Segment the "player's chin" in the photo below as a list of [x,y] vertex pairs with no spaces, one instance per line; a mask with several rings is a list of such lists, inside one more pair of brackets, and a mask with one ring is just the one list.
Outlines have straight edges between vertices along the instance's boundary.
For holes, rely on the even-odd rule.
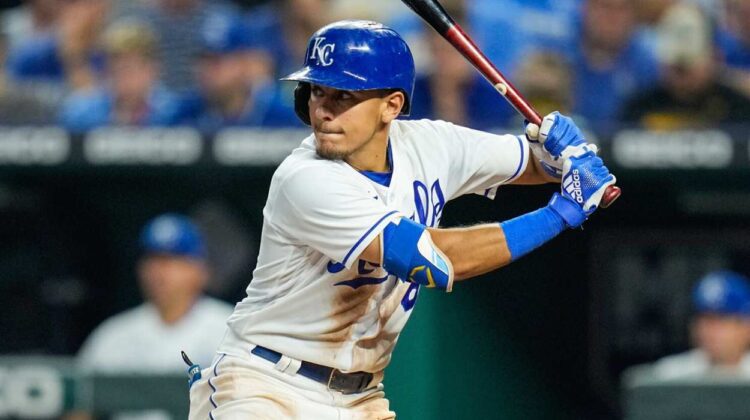
[[349,154],[347,151],[339,149],[334,145],[324,141],[317,141],[316,147],[316,151],[319,156],[325,159],[332,160],[344,160]]
[[341,141],[344,137],[339,134],[316,133],[316,150],[318,155],[326,159],[337,160],[342,160],[350,153],[342,148]]

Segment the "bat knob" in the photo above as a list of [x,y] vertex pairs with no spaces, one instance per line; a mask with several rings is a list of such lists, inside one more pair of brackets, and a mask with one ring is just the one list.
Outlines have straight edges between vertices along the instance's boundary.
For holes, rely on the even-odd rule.
[[606,189],[604,194],[602,198],[601,205],[599,205],[603,208],[607,208],[619,198],[622,192],[620,188],[616,186],[612,185]]

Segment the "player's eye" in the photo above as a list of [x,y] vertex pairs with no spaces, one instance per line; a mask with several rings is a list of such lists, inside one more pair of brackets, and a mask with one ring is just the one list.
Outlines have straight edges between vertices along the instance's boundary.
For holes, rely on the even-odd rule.
[[340,91],[338,96],[339,96],[338,100],[349,100],[353,98],[354,97],[352,93],[348,91]]
[[311,95],[314,97],[320,97],[324,95],[323,91],[320,87],[314,86],[312,86],[311,89]]

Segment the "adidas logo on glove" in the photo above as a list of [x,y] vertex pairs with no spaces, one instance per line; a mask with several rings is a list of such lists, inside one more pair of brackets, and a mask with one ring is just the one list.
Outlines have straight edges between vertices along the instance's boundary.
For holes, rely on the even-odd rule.
[[564,182],[564,187],[567,193],[573,198],[580,204],[583,204],[584,202],[580,179],[580,173],[578,169],[574,169],[571,173],[571,176],[566,178]]

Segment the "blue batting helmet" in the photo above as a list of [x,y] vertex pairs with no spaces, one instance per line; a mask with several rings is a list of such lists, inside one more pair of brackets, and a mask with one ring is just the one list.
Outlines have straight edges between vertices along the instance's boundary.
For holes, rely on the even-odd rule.
[[403,92],[407,100],[400,114],[409,115],[415,80],[415,65],[410,49],[404,40],[392,29],[378,22],[349,20],[332,23],[320,29],[310,38],[307,49],[304,67],[300,70],[287,76],[281,80],[299,82],[295,95],[295,111],[302,121],[310,125],[308,102],[310,93],[310,83],[342,90],[352,90],[396,89]]
[[747,278],[738,273],[726,270],[710,272],[703,277],[695,288],[693,294],[693,301],[696,311],[700,313],[714,313],[728,315],[750,316],[750,286]]
[[165,254],[197,259],[202,259],[206,257],[206,252],[202,237],[197,228],[189,218],[177,214],[167,213],[154,218],[146,224],[141,233],[140,242],[142,251],[147,254]]

